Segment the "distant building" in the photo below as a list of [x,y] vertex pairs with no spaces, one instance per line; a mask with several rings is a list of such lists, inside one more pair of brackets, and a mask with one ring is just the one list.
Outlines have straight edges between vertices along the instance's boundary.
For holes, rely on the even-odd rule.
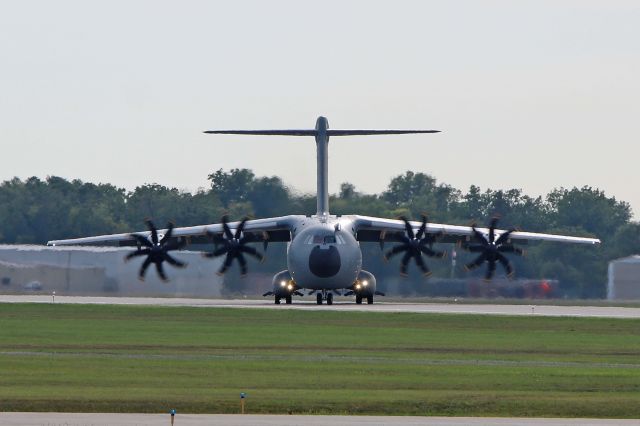
[[160,281],[153,265],[148,269],[144,283],[137,279],[138,271],[143,259],[139,258],[124,263],[124,255],[130,252],[132,248],[62,247],[51,247],[31,245],[0,245],[0,293],[6,294],[43,293],[50,294],[54,291],[59,295],[148,296],[191,297],[221,297],[223,279],[215,273],[221,264],[221,258],[212,260],[203,258],[200,252],[184,251],[174,253],[175,257],[188,263],[185,269],[177,269],[165,263],[165,269],[171,281],[165,282]]
[[640,300],[640,255],[635,255],[615,260],[609,262],[608,273],[607,300]]

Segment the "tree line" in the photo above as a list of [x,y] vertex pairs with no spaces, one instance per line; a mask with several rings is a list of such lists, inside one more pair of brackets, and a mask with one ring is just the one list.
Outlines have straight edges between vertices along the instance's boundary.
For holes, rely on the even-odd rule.
[[[379,194],[363,194],[350,183],[342,183],[339,193],[329,197],[332,214],[358,214],[392,218],[403,216],[418,220],[423,212],[427,212],[431,222],[467,225],[474,222],[484,226],[493,215],[500,215],[500,228],[520,228],[528,231],[598,237],[604,242],[599,248],[552,243],[532,243],[526,247],[528,255],[525,259],[513,259],[518,277],[558,279],[564,295],[571,297],[601,297],[605,295],[608,260],[637,253],[640,246],[640,224],[633,221],[630,205],[591,187],[554,189],[543,197],[530,197],[518,189],[498,190],[480,188],[474,185],[464,191],[438,181],[428,174],[409,171],[391,179],[386,190]],[[315,195],[301,194],[286,186],[278,176],[258,177],[249,169],[220,170],[208,175],[209,187],[192,193],[156,184],[146,184],[129,191],[110,184],[97,184],[51,176],[43,180],[36,177],[8,180],[0,184],[0,242],[6,244],[44,244],[48,240],[131,231],[144,229],[143,218],[152,218],[160,227],[172,220],[178,227],[218,222],[223,213],[237,220],[246,215],[257,218],[293,214],[313,214],[316,207]],[[398,278],[398,262],[383,267],[380,262],[381,252],[377,244],[363,245],[364,267],[373,272],[381,283]],[[429,261],[434,276],[463,277],[467,274],[459,267],[473,257],[458,250],[458,268],[452,268],[450,261]],[[256,271],[273,272],[286,268],[284,243],[269,248],[269,262],[265,265],[252,265]],[[412,268],[406,289],[420,289],[425,280]],[[231,285],[241,288],[247,284],[237,280],[230,280]],[[452,246],[443,245],[441,249],[456,250]]]

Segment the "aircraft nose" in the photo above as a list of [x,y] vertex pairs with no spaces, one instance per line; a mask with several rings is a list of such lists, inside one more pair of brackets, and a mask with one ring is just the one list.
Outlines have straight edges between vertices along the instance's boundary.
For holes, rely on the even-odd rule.
[[334,276],[339,272],[341,265],[340,255],[338,249],[334,246],[330,246],[323,248],[320,246],[315,246],[312,250],[309,257],[309,270],[315,275],[321,278],[328,278]]

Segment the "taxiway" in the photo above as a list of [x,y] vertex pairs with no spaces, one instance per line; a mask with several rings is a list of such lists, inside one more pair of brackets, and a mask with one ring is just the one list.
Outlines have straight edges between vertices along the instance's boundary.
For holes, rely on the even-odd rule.
[[[175,426],[204,426],[215,425],[242,426],[246,425],[259,426],[278,426],[295,425],[322,426],[326,425],[359,426],[407,425],[412,426],[424,425],[435,426],[505,426],[509,425],[530,426],[624,426],[639,425],[638,420],[618,419],[575,419],[553,418],[494,418],[472,417],[426,417],[404,416],[341,416],[265,415],[211,415],[177,414],[174,420]],[[130,426],[155,426],[161,424],[170,424],[170,416],[165,414],[77,413],[19,413],[5,412],[0,414],[0,424],[7,426],[55,425]]]
[[530,305],[526,304],[516,305],[486,304],[428,303],[397,303],[376,301],[373,305],[357,305],[352,302],[337,302],[332,305],[318,305],[314,302],[295,300],[292,305],[276,305],[269,299],[260,300],[250,299],[200,299],[176,298],[111,297],[57,296],[47,295],[0,295],[0,303],[48,303],[93,304],[142,305],[226,308],[242,308],[317,310],[383,312],[429,313],[443,313],[466,314],[560,316],[588,317],[629,318],[640,318],[640,308],[631,307],[601,306]]

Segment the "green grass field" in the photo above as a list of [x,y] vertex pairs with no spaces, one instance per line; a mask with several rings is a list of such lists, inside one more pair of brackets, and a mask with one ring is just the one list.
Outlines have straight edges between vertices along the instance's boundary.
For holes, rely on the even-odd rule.
[[164,412],[170,408],[193,413],[237,413],[240,391],[248,393],[247,408],[250,413],[288,413],[513,416],[640,417],[640,321],[616,319],[521,317],[244,309],[80,305],[0,304],[0,411]]

